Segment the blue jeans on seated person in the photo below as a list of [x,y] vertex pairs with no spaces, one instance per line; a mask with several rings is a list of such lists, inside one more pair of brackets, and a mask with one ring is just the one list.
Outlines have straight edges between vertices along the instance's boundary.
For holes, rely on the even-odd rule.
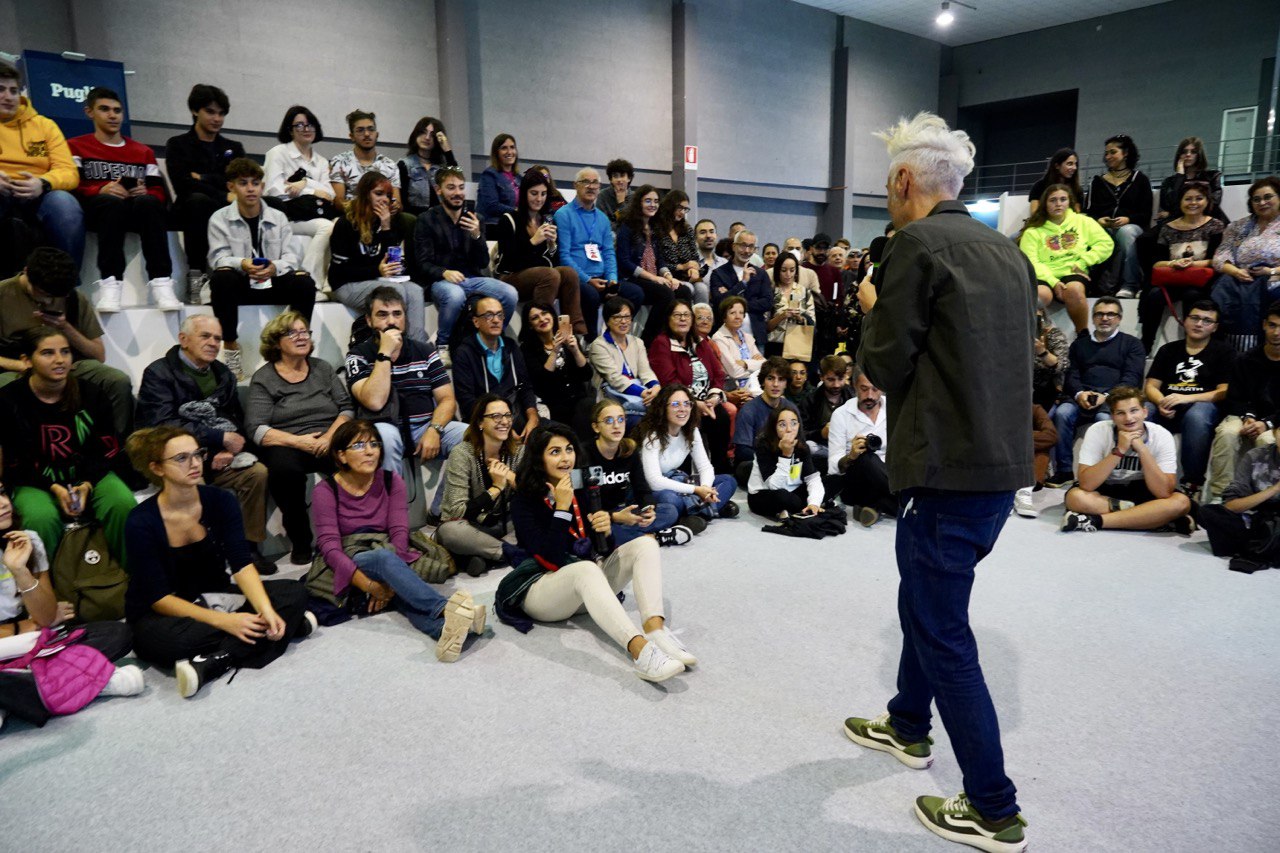
[[[581,299],[581,307],[584,319],[588,328],[587,340],[594,340],[599,334],[600,307],[606,297],[585,279],[581,279],[579,284]],[[639,310],[644,301],[644,291],[636,285],[628,281],[619,282],[617,294],[629,300],[633,304],[635,312]]]
[[41,226],[49,243],[71,256],[78,268],[81,264],[84,252],[85,238],[84,212],[80,204],[70,192],[59,190],[52,190],[33,200],[23,200],[8,196],[0,197],[0,217],[17,216],[26,219],[33,217]]
[[1217,404],[1210,402],[1199,402],[1177,407],[1172,418],[1162,416],[1155,405],[1149,402],[1145,404],[1149,421],[1165,427],[1174,433],[1182,433],[1181,449],[1182,481],[1203,485],[1209,461],[1211,447],[1216,427],[1222,416]]
[[897,678],[897,695],[887,704],[891,723],[904,741],[917,743],[928,736],[931,726],[930,702],[935,702],[963,775],[963,787],[971,803],[987,820],[998,821],[1017,813],[1016,788],[1005,773],[997,715],[980,666],[976,641],[969,625],[969,602],[977,565],[992,549],[1012,508],[1014,492],[951,492],[909,488],[900,495],[903,505],[896,533],[896,555],[899,572],[898,609],[903,639]]
[[1220,333],[1226,336],[1238,352],[1244,352],[1256,345],[1261,331],[1264,309],[1275,296],[1269,290],[1269,276],[1259,276],[1246,283],[1224,273],[1214,278],[1211,284],[1210,296],[1220,307]]
[[[697,515],[710,519],[717,518],[722,508],[732,499],[738,485],[733,476],[724,474],[715,476],[712,485],[718,496],[716,502],[711,505],[703,504],[695,494],[685,494],[666,489],[655,489],[653,493],[655,505],[668,504],[673,505],[681,515]],[[691,478],[683,470],[664,472],[664,477],[681,482],[690,482]]]
[[[669,528],[677,523],[680,512],[676,506],[666,502],[658,503],[655,496],[655,519],[653,523],[647,526],[640,525],[632,526],[616,523],[612,523],[612,532],[615,542],[615,546],[619,547],[646,534],[653,533]],[[638,507],[637,512],[644,508]]]
[[604,397],[621,405],[627,420],[627,430],[635,429],[645,412],[647,408],[639,396],[626,394],[613,388],[606,383],[602,383],[601,388]]
[[1117,289],[1127,287],[1137,291],[1141,289],[1144,278],[1138,256],[1137,241],[1143,234],[1143,227],[1133,222],[1117,229],[1113,228],[1105,229],[1112,237],[1114,242],[1114,249],[1107,265]]
[[418,575],[395,551],[388,549],[375,549],[357,554],[354,559],[359,569],[371,579],[390,586],[396,593],[391,606],[406,617],[415,628],[435,639],[439,639],[444,622],[443,614],[447,600]]
[[1091,412],[1084,411],[1073,401],[1063,401],[1056,406],[1051,416],[1060,437],[1053,453],[1055,476],[1070,475],[1072,471],[1074,442],[1077,420],[1083,420],[1087,426],[1098,421],[1110,420],[1110,412],[1105,403]]
[[465,278],[459,285],[442,280],[434,282],[431,286],[431,297],[439,313],[436,347],[448,346],[451,332],[469,297],[477,294],[494,298],[501,303],[505,314],[504,330],[515,315],[519,295],[514,287],[496,279],[485,277]]
[[[382,469],[404,474],[403,466],[405,454],[404,439],[399,425],[386,422],[377,422],[375,426],[382,442]],[[458,421],[451,421],[445,425],[443,434],[440,439],[440,450],[437,456],[426,464],[442,466],[449,454],[463,439],[467,425]],[[443,477],[431,504],[430,512],[438,516],[444,491]],[[415,448],[428,426],[424,425],[412,431],[411,437]]]

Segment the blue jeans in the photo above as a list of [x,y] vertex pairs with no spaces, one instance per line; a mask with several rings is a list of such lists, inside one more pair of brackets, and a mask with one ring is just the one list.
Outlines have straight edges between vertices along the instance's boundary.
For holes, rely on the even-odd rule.
[[931,725],[930,703],[935,700],[963,775],[964,789],[975,808],[988,820],[998,821],[1017,813],[1016,788],[1005,774],[997,715],[980,667],[976,641],[969,625],[968,608],[975,566],[990,552],[1010,512],[1014,492],[945,492],[909,488],[900,495],[904,502],[897,529],[896,553],[900,576],[898,607],[903,639],[897,679],[898,694],[887,704],[891,723],[904,740],[915,743],[928,736]]
[[371,579],[388,585],[396,592],[391,605],[406,617],[415,628],[435,639],[439,638],[444,623],[443,614],[447,600],[425,581],[391,549],[377,549],[358,553],[354,559],[359,569]]
[[616,390],[606,382],[602,382],[601,389],[604,397],[619,404],[624,410],[627,421],[626,425],[628,430],[634,429],[639,423],[647,409],[645,405],[639,396],[626,394]]
[[1059,436],[1058,442],[1053,452],[1055,476],[1070,475],[1072,471],[1073,451],[1077,421],[1083,419],[1087,425],[1100,421],[1110,419],[1110,412],[1105,402],[1101,407],[1090,412],[1082,411],[1074,401],[1065,401],[1058,404],[1054,409],[1051,416]]
[[70,255],[78,268],[83,260],[85,240],[85,229],[83,209],[71,192],[54,189],[33,200],[19,200],[10,196],[0,197],[0,217],[19,216],[26,218],[33,215],[43,229],[46,239],[55,247]]
[[615,546],[619,547],[643,535],[664,530],[676,524],[680,513],[675,506],[669,503],[657,503],[655,497],[655,521],[647,526],[631,526],[614,523],[611,530],[615,541]]
[[1104,229],[1113,237],[1114,249],[1108,265],[1114,281],[1118,283],[1118,287],[1129,287],[1136,291],[1141,288],[1144,278],[1138,256],[1137,241],[1144,229],[1138,224],[1131,223],[1116,229]]
[[1197,402],[1186,406],[1177,407],[1172,418],[1164,418],[1153,403],[1145,403],[1149,421],[1163,426],[1175,433],[1182,433],[1181,449],[1182,480],[1196,484],[1204,484],[1210,454],[1210,450],[1216,427],[1222,416],[1217,404],[1209,402]]
[[496,279],[484,277],[465,278],[459,285],[442,280],[434,282],[431,286],[431,297],[439,313],[436,346],[440,347],[447,346],[454,327],[468,298],[476,294],[495,298],[500,302],[505,313],[504,330],[515,315],[519,295],[514,287]]
[[1244,283],[1224,273],[1217,276],[1211,284],[1210,296],[1220,306],[1220,331],[1226,335],[1249,335],[1254,341],[1261,332],[1264,311],[1269,297],[1268,288],[1269,277],[1261,276]]
[[[685,494],[665,489],[655,489],[653,493],[655,505],[669,504],[675,507],[680,515],[698,515],[711,519],[717,518],[721,510],[732,498],[737,488],[737,483],[732,475],[723,474],[715,476],[712,485],[718,496],[716,502],[712,505],[703,504],[694,494]],[[683,482],[689,482],[690,478],[682,471],[663,472],[667,478]]]
[[[382,464],[383,469],[403,474],[403,465],[405,453],[404,440],[399,425],[386,422],[379,422],[375,424],[383,445]],[[427,464],[443,465],[452,449],[458,445],[464,437],[467,425],[458,421],[451,421],[445,425],[440,442],[440,450],[437,456]],[[438,515],[444,491],[443,481],[436,490],[430,509],[431,513]],[[417,442],[428,427],[425,425],[412,431],[411,437],[415,447]]]
[[[581,309],[588,329],[587,340],[594,340],[599,334],[600,307],[604,300],[604,296],[585,278],[580,278]],[[619,283],[618,294],[633,303],[634,311],[638,311],[644,300],[644,291],[630,282],[625,281]]]

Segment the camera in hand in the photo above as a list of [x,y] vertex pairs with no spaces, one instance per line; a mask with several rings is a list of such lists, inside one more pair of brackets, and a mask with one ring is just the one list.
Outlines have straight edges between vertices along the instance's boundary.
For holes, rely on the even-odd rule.
[[881,448],[883,444],[883,440],[879,435],[873,434],[867,434],[865,437],[865,442],[866,450],[870,452],[878,452]]

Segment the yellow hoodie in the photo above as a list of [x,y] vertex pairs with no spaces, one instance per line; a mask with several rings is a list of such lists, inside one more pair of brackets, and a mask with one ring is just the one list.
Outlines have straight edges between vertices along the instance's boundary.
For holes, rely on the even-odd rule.
[[1092,217],[1068,209],[1061,225],[1047,220],[1042,226],[1025,229],[1018,245],[1031,261],[1038,280],[1053,287],[1076,266],[1086,270],[1110,257],[1114,247],[1113,239]]
[[20,99],[18,111],[10,120],[0,122],[0,170],[12,178],[19,178],[24,171],[47,181],[54,190],[72,190],[79,185],[79,173],[64,135],[54,121],[37,113],[25,96]]

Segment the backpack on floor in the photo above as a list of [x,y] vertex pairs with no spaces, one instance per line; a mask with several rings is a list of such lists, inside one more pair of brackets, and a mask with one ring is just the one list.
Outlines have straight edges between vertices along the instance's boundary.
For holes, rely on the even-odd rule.
[[104,530],[98,522],[68,524],[51,562],[49,572],[57,599],[71,602],[75,608],[75,622],[112,621],[123,618],[125,610],[125,597],[128,581],[127,575],[110,552]]

